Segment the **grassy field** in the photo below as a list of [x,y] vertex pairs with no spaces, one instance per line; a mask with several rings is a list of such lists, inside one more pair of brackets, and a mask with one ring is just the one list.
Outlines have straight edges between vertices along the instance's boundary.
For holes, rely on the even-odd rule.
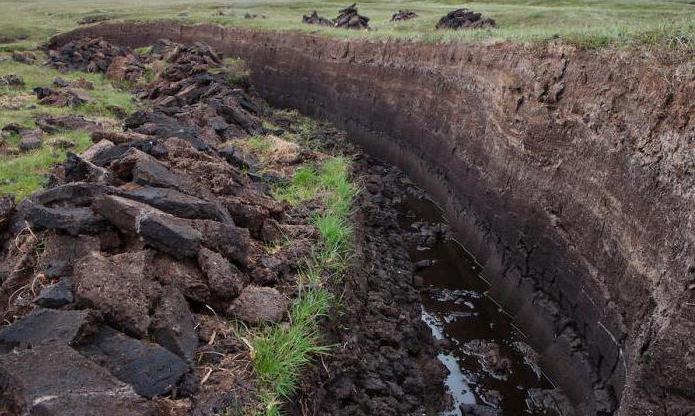
[[[188,22],[208,22],[272,30],[318,31],[334,36],[419,39],[428,41],[447,40],[475,41],[504,39],[525,42],[538,41],[560,37],[587,47],[598,47],[610,45],[655,44],[661,46],[692,49],[695,41],[695,2],[688,0],[517,0],[499,0],[468,2],[463,3],[447,0],[426,1],[414,0],[388,1],[363,1],[358,4],[360,13],[370,17],[372,28],[369,32],[317,27],[301,24],[301,16],[315,9],[323,16],[332,18],[350,1],[234,0],[230,1],[182,0],[50,0],[0,0],[0,48],[8,49],[32,47],[57,33],[76,27],[81,19],[92,17],[122,20],[173,19]],[[452,31],[435,31],[434,26],[439,17],[451,10],[462,6],[468,7],[496,20],[499,27],[495,29]],[[389,23],[390,15],[400,9],[412,9],[421,16],[417,19],[399,23]],[[246,13],[259,15],[254,19],[244,18]]]
[[[0,62],[0,75],[17,74],[23,78],[25,85],[20,88],[0,86],[0,128],[12,122],[28,128],[35,128],[34,117],[38,114],[79,114],[94,118],[112,119],[116,117],[110,109],[113,105],[129,113],[136,109],[131,94],[114,87],[102,75],[77,72],[62,74],[57,71],[41,65],[41,55],[36,64],[23,64],[8,60]],[[45,145],[40,148],[29,152],[16,154],[6,152],[6,147],[16,147],[20,138],[11,136],[0,147],[0,194],[9,193],[20,199],[37,189],[45,182],[47,174],[53,164],[64,160],[65,151],[53,148],[48,144],[53,140],[66,139],[74,143],[75,147],[69,150],[78,152],[83,150],[91,144],[89,132],[75,130],[71,130],[48,134],[44,138]],[[31,89],[40,86],[50,86],[55,76],[60,76],[69,81],[82,77],[94,83],[94,89],[86,92],[92,101],[77,107],[57,107],[37,105],[37,100]],[[15,100],[20,104],[14,109],[3,108],[3,103],[9,100]]]

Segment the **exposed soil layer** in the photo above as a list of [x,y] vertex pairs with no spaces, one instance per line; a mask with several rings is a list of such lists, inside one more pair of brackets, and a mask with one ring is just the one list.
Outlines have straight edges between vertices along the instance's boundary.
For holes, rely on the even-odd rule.
[[273,104],[298,108],[309,114],[332,120],[371,151],[404,168],[444,208],[458,237],[477,259],[492,287],[491,292],[515,318],[515,323],[529,335],[544,367],[565,390],[582,414],[610,413],[617,408],[622,415],[689,414],[695,402],[695,348],[690,341],[695,327],[695,221],[692,208],[695,204],[695,119],[695,82],[691,69],[671,53],[639,50],[586,52],[561,44],[522,46],[514,44],[466,45],[331,39],[306,34],[254,32],[211,25],[185,26],[168,22],[134,24],[109,24],[77,30],[54,38],[55,45],[96,32],[122,45],[143,46],[165,37],[180,42],[206,41],[228,54],[240,56],[249,63],[261,94]]

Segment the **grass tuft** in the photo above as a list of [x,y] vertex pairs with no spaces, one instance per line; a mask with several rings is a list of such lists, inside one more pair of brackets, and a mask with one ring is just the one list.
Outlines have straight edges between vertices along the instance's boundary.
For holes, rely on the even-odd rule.
[[320,233],[320,248],[307,262],[307,266],[299,275],[297,283],[300,293],[291,306],[289,314],[289,324],[278,324],[255,331],[248,339],[255,371],[258,379],[261,405],[255,414],[269,416],[281,415],[282,401],[291,397],[295,393],[302,371],[316,355],[329,353],[330,347],[322,344],[319,323],[321,317],[326,315],[333,301],[333,294],[325,287],[324,274],[339,278],[347,266],[353,230],[349,224],[350,208],[357,189],[349,178],[350,160],[344,157],[334,156],[325,160],[318,166],[302,166],[296,170],[289,185],[275,190],[275,197],[296,204],[316,198],[322,198],[325,210],[312,220]]

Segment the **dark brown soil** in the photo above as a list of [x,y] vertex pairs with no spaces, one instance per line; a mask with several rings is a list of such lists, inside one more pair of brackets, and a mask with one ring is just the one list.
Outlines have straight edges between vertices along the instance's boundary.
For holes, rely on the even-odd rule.
[[442,383],[447,371],[436,358],[437,349],[429,329],[422,320],[421,301],[418,290],[414,285],[414,266],[410,259],[402,234],[398,227],[395,203],[402,191],[393,182],[401,178],[373,159],[360,154],[355,163],[355,173],[364,178],[365,190],[355,204],[358,210],[355,216],[355,252],[352,266],[339,290],[342,295],[340,307],[328,321],[329,341],[338,346],[314,372],[313,376],[306,384],[294,410],[296,414],[337,415],[436,415],[449,402]]
[[450,12],[441,18],[436,25],[436,29],[453,29],[476,28],[496,27],[496,21],[490,18],[483,18],[481,14],[468,9],[462,8]]

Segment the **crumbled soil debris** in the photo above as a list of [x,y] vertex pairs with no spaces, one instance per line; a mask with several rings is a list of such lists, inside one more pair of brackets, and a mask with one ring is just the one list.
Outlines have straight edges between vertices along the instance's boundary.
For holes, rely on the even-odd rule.
[[307,15],[303,15],[302,22],[308,24],[313,24],[325,26],[334,26],[335,22],[332,20],[318,15],[318,13],[315,9],[311,14]]
[[481,14],[465,8],[461,8],[450,12],[441,18],[436,25],[436,29],[450,29],[473,28],[479,28],[496,27],[496,22],[490,18],[483,18]]
[[398,21],[403,21],[412,19],[418,17],[418,16],[414,11],[408,10],[399,10],[398,12],[393,14],[391,18],[392,23],[393,22]]
[[368,29],[369,18],[365,16],[359,15],[356,7],[356,3],[353,4],[339,11],[339,15],[334,19],[334,25],[337,27],[352,29]]

